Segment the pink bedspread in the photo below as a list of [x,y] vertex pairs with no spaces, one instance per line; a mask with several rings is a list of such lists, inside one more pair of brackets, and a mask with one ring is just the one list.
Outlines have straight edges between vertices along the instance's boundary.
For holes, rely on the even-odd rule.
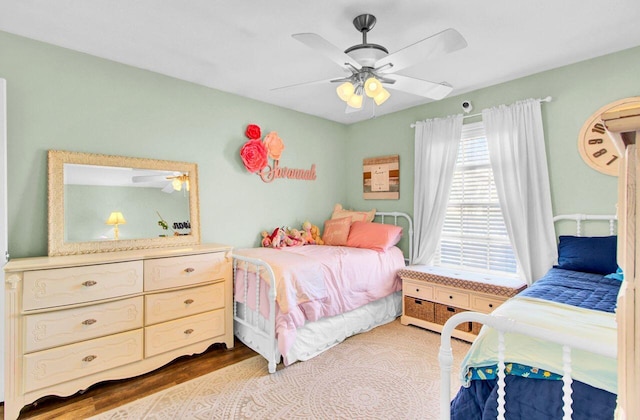
[[[296,330],[307,322],[344,313],[401,290],[401,282],[395,273],[404,266],[404,260],[401,250],[395,247],[385,252],[350,247],[306,245],[279,249],[261,248],[234,250],[234,253],[260,259],[268,263],[272,267],[276,280],[276,336],[281,354],[285,355],[294,343]],[[245,277],[240,263],[235,282],[235,299],[239,302],[244,302]],[[268,318],[268,301],[267,297],[270,286],[262,281],[259,309],[263,316]],[[255,310],[256,306],[255,278],[248,275],[247,294],[248,305]],[[285,356],[284,364],[288,364]]]

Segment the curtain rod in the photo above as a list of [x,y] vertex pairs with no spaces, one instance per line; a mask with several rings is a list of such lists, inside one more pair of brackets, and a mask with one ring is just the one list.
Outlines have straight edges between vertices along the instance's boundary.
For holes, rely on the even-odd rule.
[[[540,102],[551,102],[553,98],[550,96],[548,96],[544,98],[538,98],[537,100]],[[480,116],[483,114],[481,113],[477,113],[475,114],[467,115],[463,116],[463,119],[471,118]],[[416,124],[414,123],[413,122],[410,126],[411,128],[415,128]]]

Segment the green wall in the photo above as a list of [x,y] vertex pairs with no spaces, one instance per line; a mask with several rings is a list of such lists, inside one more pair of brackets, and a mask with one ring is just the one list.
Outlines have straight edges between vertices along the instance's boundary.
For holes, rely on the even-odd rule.
[[[8,184],[9,250],[13,258],[45,255],[47,251],[47,199],[46,150],[53,149],[196,162],[199,172],[201,230],[203,242],[220,242],[242,247],[258,245],[260,231],[282,225],[297,226],[307,219],[321,226],[336,202],[352,207],[413,212],[413,121],[461,112],[461,100],[472,100],[475,111],[531,97],[553,96],[553,102],[542,105],[546,134],[555,213],[591,212],[608,213],[615,211],[616,178],[596,173],[581,161],[576,145],[578,132],[584,120],[601,106],[624,97],[640,95],[640,47],[542,73],[349,126],[344,125],[58,47],[0,32],[0,78],[7,79],[8,125]],[[238,156],[247,123],[259,124],[264,132],[277,131],[286,144],[280,165],[305,169],[316,163],[316,181],[276,180],[268,185],[245,170]],[[400,154],[400,200],[362,200],[362,158]]]
[[[198,164],[202,242],[226,243],[241,247],[258,245],[261,231],[283,225],[299,226],[307,219],[320,226],[330,214],[334,204],[345,200],[346,192],[342,187],[346,174],[344,162],[346,126],[329,121],[80,53],[0,32],[0,78],[7,79],[8,137],[8,194],[9,250],[12,258],[47,255],[47,150],[52,149],[193,162]],[[315,162],[317,177],[315,181],[279,179],[267,184],[245,170],[239,156],[239,149],[245,143],[244,130],[249,123],[261,125],[263,132],[277,131],[286,146],[280,162],[281,166],[308,169]]]
[[[399,207],[412,215],[413,211],[414,130],[409,126],[417,120],[462,113],[461,102],[470,99],[474,108],[471,114],[479,113],[482,109],[504,104],[510,104],[522,99],[553,96],[552,102],[542,104],[542,110],[551,183],[552,201],[554,214],[580,213],[609,214],[615,213],[617,197],[617,178],[599,173],[585,164],[578,152],[577,143],[580,130],[585,120],[602,106],[619,99],[640,95],[640,46],[628,50],[533,75],[396,113],[348,126],[347,159],[347,194],[351,206],[358,208],[373,207],[386,210]],[[400,154],[400,200],[363,200],[362,195],[362,158],[389,154]],[[464,122],[476,122],[479,118],[470,118]]]

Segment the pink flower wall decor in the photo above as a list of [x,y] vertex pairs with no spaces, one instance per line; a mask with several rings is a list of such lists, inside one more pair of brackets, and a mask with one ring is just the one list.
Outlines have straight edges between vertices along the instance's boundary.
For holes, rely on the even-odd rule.
[[274,160],[279,160],[281,156],[282,152],[285,148],[284,144],[282,140],[278,135],[277,132],[271,132],[264,138],[263,142],[267,149],[269,157]]
[[266,148],[260,139],[250,139],[241,147],[240,154],[244,165],[249,172],[254,173],[260,171],[268,164],[267,155],[267,150]]
[[251,124],[247,126],[245,133],[246,137],[250,139],[260,139],[261,135],[261,129],[258,125],[252,124]]
[[[297,169],[279,166],[279,161],[285,148],[283,140],[278,136],[277,132],[273,131],[266,135],[264,139],[260,141],[261,133],[261,128],[257,125],[253,124],[249,124],[245,131],[245,135],[248,139],[242,147],[240,151],[240,155],[244,165],[247,170],[252,173],[257,173],[263,181],[268,183],[278,178],[284,178],[304,180],[316,180],[315,164],[312,164],[310,169]],[[272,165],[268,165],[268,157],[273,160]]]

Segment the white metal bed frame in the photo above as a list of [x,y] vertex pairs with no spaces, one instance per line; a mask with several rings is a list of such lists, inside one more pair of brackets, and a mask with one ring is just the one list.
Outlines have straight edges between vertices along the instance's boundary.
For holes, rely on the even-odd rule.
[[[260,282],[256,282],[256,308],[252,310],[245,305],[239,303],[234,299],[233,309],[234,325],[234,335],[246,345],[264,357],[268,362],[269,373],[274,373],[281,357],[277,344],[275,328],[276,308],[276,287],[271,287],[268,294],[269,310],[269,319],[263,318],[260,314]],[[247,303],[249,273],[255,273],[256,278],[267,278],[269,284],[275,284],[275,275],[268,263],[263,260],[232,253],[234,279],[236,279],[238,260],[247,263],[244,272],[244,282],[243,301]],[[413,226],[411,218],[408,214],[401,212],[377,212],[375,217],[380,219],[380,223],[385,223],[385,219],[393,219],[393,223],[388,224],[398,225],[398,220],[404,220],[403,227],[405,224],[409,227],[403,236],[408,238],[408,254],[404,260],[410,265],[413,249]],[[343,340],[335,338],[337,340],[329,345],[323,343],[321,348],[317,348],[315,354],[323,351]],[[351,336],[359,331],[357,331],[347,333]],[[387,321],[372,326],[379,326]]]
[[[451,345],[451,334],[456,326],[465,322],[476,322],[494,328],[498,333],[498,400],[498,420],[505,419],[505,398],[506,394],[505,383],[505,348],[504,333],[518,333],[561,345],[563,350],[563,370],[562,374],[563,388],[563,420],[569,420],[572,416],[572,404],[571,349],[576,349],[615,359],[617,355],[616,351],[599,343],[595,343],[591,341],[573,338],[568,342],[566,337],[557,332],[530,325],[525,326],[510,318],[488,315],[469,311],[454,315],[445,323],[441,335],[441,344],[438,357],[441,371],[440,411],[442,420],[450,420],[450,404],[451,398],[450,391],[453,356]],[[581,224],[584,221],[609,221],[609,235],[615,234],[616,215],[599,215],[571,214],[555,216],[554,222],[562,220],[572,220],[576,222],[577,237],[582,235]]]

